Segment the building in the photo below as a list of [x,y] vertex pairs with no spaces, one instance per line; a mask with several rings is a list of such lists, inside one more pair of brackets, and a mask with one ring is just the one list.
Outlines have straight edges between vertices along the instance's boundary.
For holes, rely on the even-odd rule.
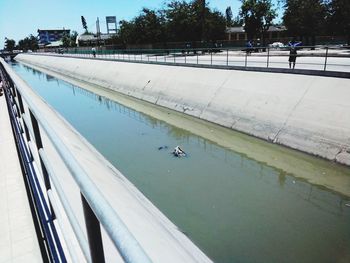
[[[230,41],[246,41],[248,40],[248,36],[246,32],[245,31],[243,26],[238,26],[240,27],[230,27],[226,29],[227,39]],[[278,39],[282,37],[284,37],[284,33],[286,32],[286,27],[284,26],[270,26],[267,32],[266,40]]]
[[44,46],[53,42],[58,41],[62,39],[64,35],[68,35],[70,34],[70,30],[68,29],[60,29],[44,30],[38,29],[38,36],[39,46]]
[[115,35],[116,34],[100,34],[99,37],[97,35],[89,34],[83,34],[78,36],[76,42],[77,46],[92,46],[105,45],[110,44],[110,42]]

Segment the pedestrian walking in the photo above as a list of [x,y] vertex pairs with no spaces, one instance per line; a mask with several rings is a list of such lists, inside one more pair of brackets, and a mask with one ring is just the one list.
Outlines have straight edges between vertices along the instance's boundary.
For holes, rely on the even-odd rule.
[[296,61],[297,53],[296,47],[292,46],[290,47],[289,60],[289,68],[293,68],[294,70]]
[[248,40],[246,44],[246,52],[249,56],[253,50],[253,45],[252,41]]
[[296,61],[297,53],[297,45],[298,47],[301,43],[302,42],[297,42],[294,40],[293,40],[288,43],[289,47],[290,45],[289,62],[289,68],[293,68],[294,70]]

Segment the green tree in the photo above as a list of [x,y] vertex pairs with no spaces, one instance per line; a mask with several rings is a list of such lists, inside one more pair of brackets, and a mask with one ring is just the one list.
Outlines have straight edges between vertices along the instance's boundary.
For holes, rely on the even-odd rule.
[[138,37],[136,42],[142,43],[142,44],[158,42],[163,42],[164,38],[164,32],[163,25],[164,23],[163,18],[159,13],[154,10],[146,9],[148,8],[143,8],[142,12],[139,16],[134,19],[135,28],[134,29]]
[[332,0],[328,5],[328,17],[329,33],[332,35],[337,35],[346,36],[347,38],[347,44],[350,45],[350,1],[348,0]]
[[134,33],[135,32],[134,28],[135,26],[134,22],[129,22],[125,20],[121,20],[119,23],[119,28],[118,37],[115,41],[119,40],[123,45],[125,45],[129,43],[135,43],[136,41],[136,37]]
[[73,32],[68,35],[65,34],[62,38],[63,46],[66,47],[75,47],[76,45],[76,39],[78,35],[79,34],[75,31],[71,31]]
[[238,14],[232,21],[231,24],[232,27],[241,26],[243,25],[243,21]]
[[213,40],[211,41],[221,40],[225,39],[226,24],[226,20],[222,13],[216,10],[212,11],[207,12],[204,27],[206,40]]
[[164,40],[164,23],[162,15],[154,10],[143,8],[143,9],[140,15],[136,17],[130,22],[123,20],[119,23],[120,25],[119,34],[119,38],[122,43],[141,44],[160,42]]
[[166,25],[169,41],[194,41],[205,40],[203,41],[224,39],[226,27],[226,20],[223,14],[218,11],[209,9],[205,1],[195,0],[188,3],[184,1],[172,1],[168,3],[167,7],[164,11],[166,19]]
[[248,38],[261,37],[263,41],[263,46],[267,45],[266,44],[265,39],[267,31],[272,24],[274,18],[276,18],[276,11],[273,7],[271,0],[241,0],[242,4],[240,12],[240,16],[244,24],[244,28],[248,35]]
[[11,52],[14,50],[16,43],[15,45],[15,40],[11,39],[8,39],[6,36],[5,40],[5,44],[4,49],[7,51]]
[[21,40],[19,40],[17,47],[19,49],[25,51],[31,50],[34,51],[38,49],[38,41],[36,37],[32,35],[29,35],[29,36]]
[[184,1],[172,1],[167,4],[167,8],[163,12],[166,18],[166,23],[167,41],[191,41],[199,39],[199,32],[195,30],[196,19],[191,4]]
[[326,6],[323,0],[284,0],[284,5],[285,11],[283,17],[283,21],[290,35],[299,36],[306,46],[310,44],[310,36],[311,38],[311,44],[315,46],[315,36],[323,33],[324,31],[326,19]]
[[165,9],[157,11],[144,8],[140,14],[131,21],[121,21],[118,35],[112,42],[120,41],[125,44],[129,43],[134,44],[141,44],[161,42],[176,42],[225,39],[226,20],[223,14],[215,10],[213,11],[209,9],[204,0],[192,0],[192,2],[172,0],[166,4]]

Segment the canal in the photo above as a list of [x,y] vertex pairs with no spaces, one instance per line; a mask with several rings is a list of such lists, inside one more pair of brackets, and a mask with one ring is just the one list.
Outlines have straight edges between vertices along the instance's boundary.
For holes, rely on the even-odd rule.
[[[281,156],[272,162],[266,161],[266,156],[252,158],[253,154],[249,155],[190,132],[181,126],[181,121],[175,126],[129,107],[18,63],[13,63],[13,68],[37,93],[62,115],[97,149],[112,163],[174,223],[215,262],[350,262],[350,207],[346,205],[350,203],[350,169],[308,156],[300,157],[300,162],[288,163],[289,159]],[[312,179],[326,174],[330,181],[339,179],[339,187],[342,191],[331,190],[325,185],[314,184],[300,175],[307,173]],[[249,146],[254,154],[254,139],[226,131],[227,140],[233,144],[238,143]],[[170,152],[178,144],[188,153],[186,157],[176,158]],[[269,144],[256,142],[256,149],[266,153],[271,151]],[[216,127],[208,124],[212,133],[216,134]]]

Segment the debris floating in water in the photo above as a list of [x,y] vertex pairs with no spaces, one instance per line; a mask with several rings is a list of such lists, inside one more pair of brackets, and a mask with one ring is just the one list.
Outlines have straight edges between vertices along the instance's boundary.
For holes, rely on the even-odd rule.
[[174,152],[172,152],[175,157],[182,157],[186,156],[186,153],[178,146],[176,146],[173,151]]
[[347,203],[344,205],[350,207],[350,203]]
[[168,149],[168,146],[165,145],[163,146],[158,147],[158,150],[167,149]]

